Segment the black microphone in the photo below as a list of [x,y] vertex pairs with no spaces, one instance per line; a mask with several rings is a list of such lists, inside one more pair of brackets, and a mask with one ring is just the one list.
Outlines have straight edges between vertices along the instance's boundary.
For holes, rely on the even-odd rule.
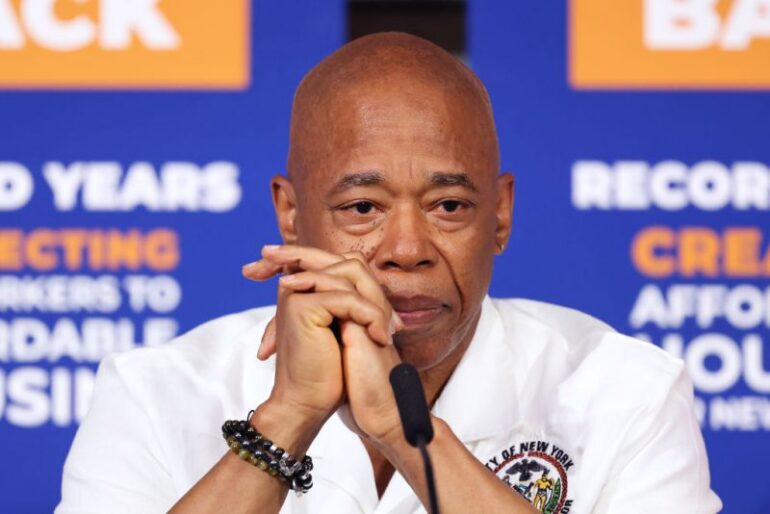
[[424,462],[431,514],[439,514],[439,510],[431,461],[427,450],[426,445],[432,441],[434,435],[428,407],[424,392],[417,370],[411,364],[401,363],[392,369],[389,376],[406,440],[411,446],[419,448]]

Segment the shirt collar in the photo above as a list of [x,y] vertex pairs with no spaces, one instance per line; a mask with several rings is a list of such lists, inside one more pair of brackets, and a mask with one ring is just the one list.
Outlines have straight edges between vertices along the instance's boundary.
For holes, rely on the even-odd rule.
[[517,419],[518,405],[517,398],[518,388],[515,382],[514,366],[515,362],[511,348],[506,343],[504,329],[500,314],[488,295],[482,302],[481,313],[472,341],[452,374],[434,405],[432,412],[447,423],[458,438],[464,442],[468,442],[492,436],[513,429]]

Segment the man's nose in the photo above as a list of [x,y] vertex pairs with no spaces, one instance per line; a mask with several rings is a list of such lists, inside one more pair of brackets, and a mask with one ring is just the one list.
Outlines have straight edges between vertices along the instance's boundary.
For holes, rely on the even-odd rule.
[[437,263],[438,254],[432,239],[434,228],[430,226],[420,208],[416,206],[404,207],[391,211],[386,221],[383,234],[374,259],[376,266],[381,269],[399,269],[405,271],[412,271],[423,268],[430,268]]

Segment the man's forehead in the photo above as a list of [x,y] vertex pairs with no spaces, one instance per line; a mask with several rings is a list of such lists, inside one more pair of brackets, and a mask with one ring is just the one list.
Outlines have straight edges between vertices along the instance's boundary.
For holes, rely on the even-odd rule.
[[297,91],[293,104],[288,167],[290,176],[331,164],[330,160],[340,160],[340,154],[369,139],[376,143],[381,135],[446,146],[463,146],[472,151],[477,146],[483,154],[490,156],[496,168],[497,142],[491,110],[485,90],[478,79],[461,63],[432,43],[404,34],[377,34],[352,42],[325,59],[304,78]]
[[[379,170],[368,170],[342,174],[340,178],[332,182],[329,193],[332,194],[340,194],[353,188],[386,185],[392,180],[383,172]],[[458,186],[473,192],[478,192],[478,187],[468,172],[461,172],[432,171],[425,174],[421,179],[423,185],[438,187],[443,187]]]

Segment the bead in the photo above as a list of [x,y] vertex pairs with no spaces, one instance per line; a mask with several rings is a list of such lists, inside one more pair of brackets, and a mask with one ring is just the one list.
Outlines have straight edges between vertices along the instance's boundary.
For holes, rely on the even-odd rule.
[[308,491],[313,485],[312,478],[309,473],[313,468],[312,458],[306,454],[302,459],[296,459],[285,450],[266,437],[250,424],[248,420],[226,420],[222,426],[222,434],[228,446],[240,459],[244,460],[284,482],[300,496]]

